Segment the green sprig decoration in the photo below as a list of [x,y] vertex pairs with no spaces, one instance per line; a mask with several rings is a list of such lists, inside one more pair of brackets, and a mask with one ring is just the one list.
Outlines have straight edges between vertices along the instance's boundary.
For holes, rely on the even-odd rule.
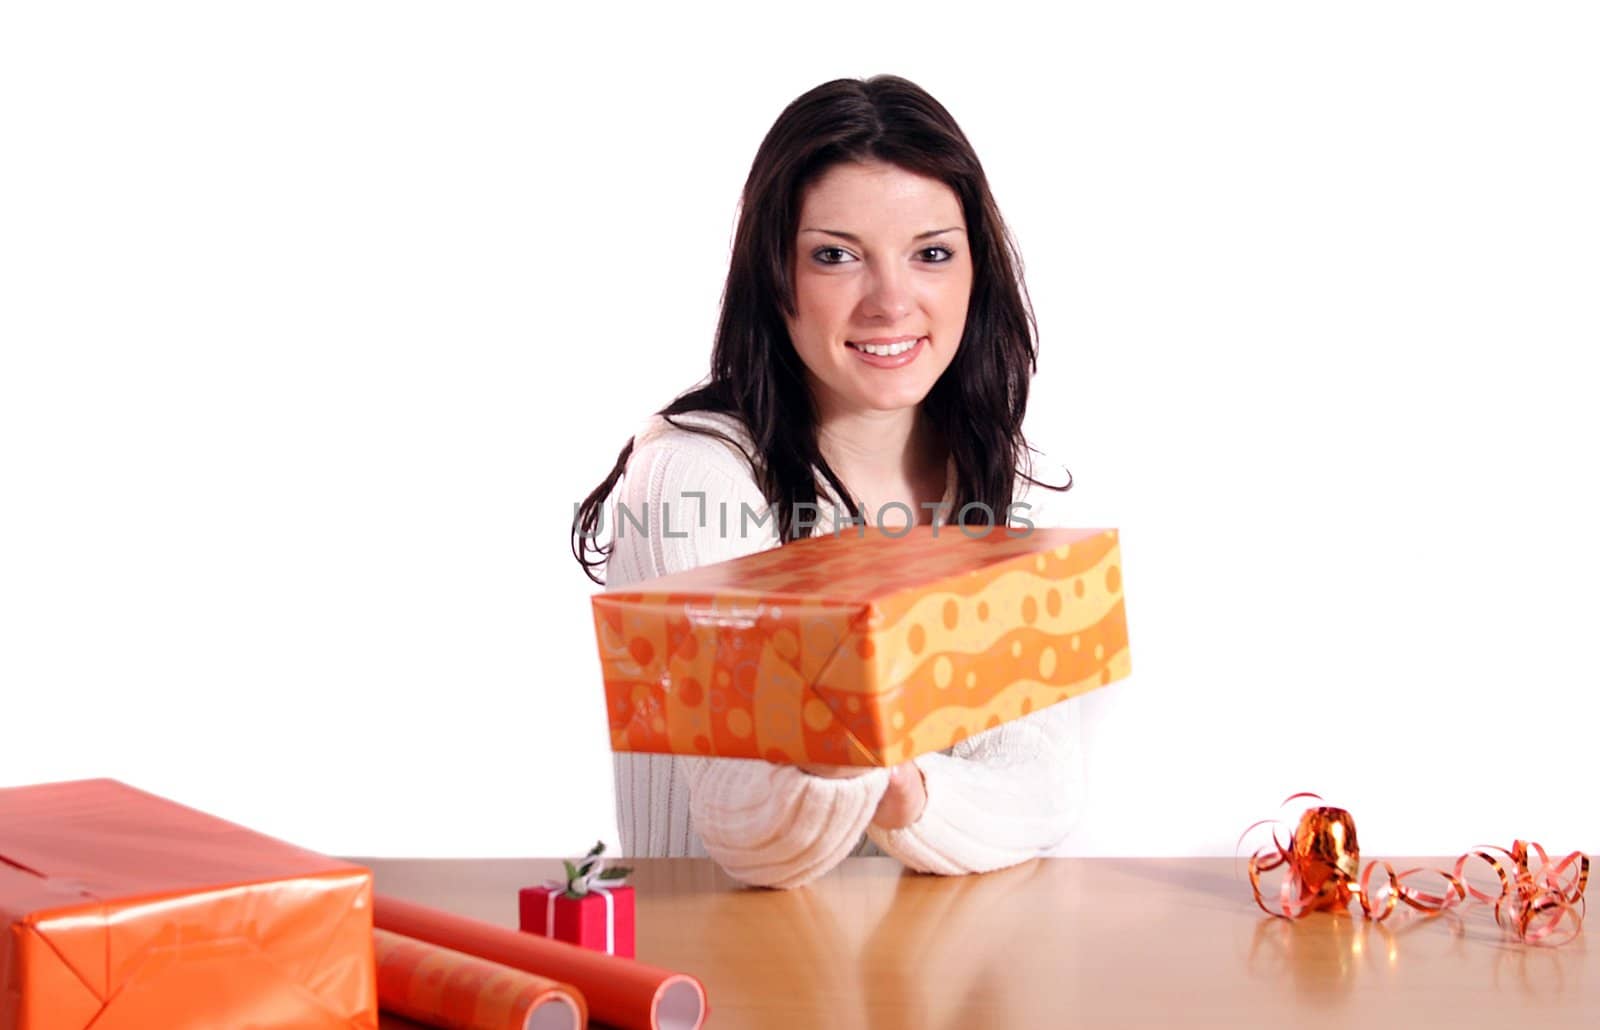
[[601,840],[577,863],[563,860],[566,873],[566,887],[560,896],[579,901],[591,892],[594,883],[599,882],[603,885],[622,880],[633,872],[632,867],[620,866],[605,867],[602,857],[605,845]]

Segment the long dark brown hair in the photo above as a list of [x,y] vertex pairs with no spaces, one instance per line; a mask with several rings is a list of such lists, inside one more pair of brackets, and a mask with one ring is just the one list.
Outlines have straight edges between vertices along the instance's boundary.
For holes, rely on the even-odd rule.
[[[951,523],[987,525],[994,513],[1008,511],[1019,461],[1029,449],[1021,428],[1031,380],[1037,366],[1037,327],[1023,280],[1021,257],[995,203],[979,160],[957,123],[940,103],[913,82],[890,74],[863,79],[836,79],[804,93],[784,110],[763,139],[745,183],[708,380],[656,412],[680,428],[740,444],[712,429],[672,422],[671,415],[700,411],[736,416],[747,428],[756,453],[748,454],[755,480],[776,512],[779,538],[785,544],[806,533],[795,517],[798,503],[817,504],[819,472],[856,519],[862,514],[818,449],[816,408],[784,320],[796,312],[790,266],[804,190],[835,164],[878,160],[942,182],[961,200],[973,262],[973,285],[962,339],[950,364],[921,404],[955,460],[957,480]],[[606,500],[625,469],[635,443],[630,437],[610,473],[577,508],[573,528],[573,553],[593,582],[603,583],[593,570],[609,559],[610,547],[593,546],[598,557],[588,558]],[[1071,488],[1041,482],[1025,472],[1027,481],[1059,492]]]

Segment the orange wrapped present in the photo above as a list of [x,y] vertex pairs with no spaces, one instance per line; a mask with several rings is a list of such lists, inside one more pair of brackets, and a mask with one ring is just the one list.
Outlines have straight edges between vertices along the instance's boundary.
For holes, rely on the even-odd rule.
[[894,765],[1123,677],[1130,669],[1117,533],[1114,529],[1010,529],[926,525],[894,531],[866,527],[794,543],[594,595],[592,602],[614,750],[766,759],[781,764]]
[[366,869],[309,852],[108,779],[0,789],[0,1030],[174,1030],[228,1028],[323,1030],[378,1026],[372,929],[372,876]]

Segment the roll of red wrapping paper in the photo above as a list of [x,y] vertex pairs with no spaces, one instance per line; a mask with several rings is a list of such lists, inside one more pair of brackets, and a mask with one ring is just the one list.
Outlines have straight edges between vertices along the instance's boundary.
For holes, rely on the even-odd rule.
[[475,956],[377,928],[373,932],[376,959],[378,999],[382,1009],[443,1030],[581,1030],[587,1023],[587,1008],[582,995],[570,985]]
[[517,931],[383,895],[374,896],[374,927],[570,984],[583,994],[591,1017],[605,1023],[638,1030],[699,1030],[709,1009],[703,985],[693,976],[609,955],[539,935]]

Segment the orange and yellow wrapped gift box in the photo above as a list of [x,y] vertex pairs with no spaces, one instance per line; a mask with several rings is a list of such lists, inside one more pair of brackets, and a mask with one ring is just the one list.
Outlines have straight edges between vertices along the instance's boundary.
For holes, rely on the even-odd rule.
[[1126,676],[1131,669],[1116,529],[988,528],[943,525],[889,531],[870,527],[795,542],[728,561],[596,594],[592,601],[613,750],[763,759],[782,764],[890,765],[951,746],[972,735]]

